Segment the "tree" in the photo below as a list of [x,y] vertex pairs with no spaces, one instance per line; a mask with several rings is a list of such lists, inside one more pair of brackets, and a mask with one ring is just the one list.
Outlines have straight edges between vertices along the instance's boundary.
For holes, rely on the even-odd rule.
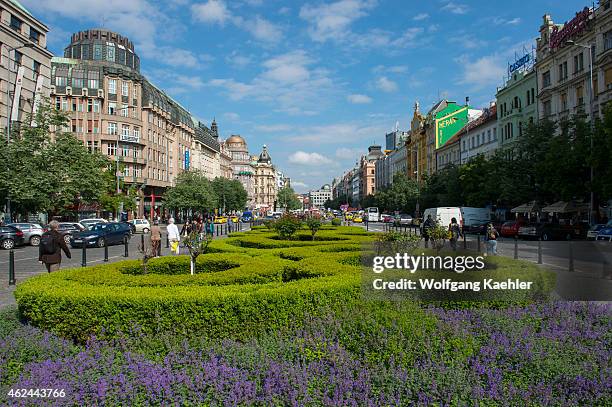
[[419,187],[415,180],[411,179],[406,175],[401,173],[396,173],[393,178],[393,184],[387,189],[377,192],[373,202],[377,206],[390,211],[413,212],[416,206],[416,202],[419,196]]
[[306,226],[310,229],[312,237],[312,240],[315,240],[315,236],[319,229],[321,228],[322,224],[321,220],[319,218],[312,216],[311,216],[306,219]]
[[301,208],[302,205],[298,199],[293,189],[289,186],[285,186],[278,191],[277,198],[278,207],[283,208],[287,211]]
[[243,210],[245,208],[247,200],[247,193],[240,181],[227,179],[228,178],[218,177],[212,181],[212,186],[217,198],[218,204],[222,212]]
[[48,101],[44,101],[40,106],[33,124],[32,115],[26,119],[20,129],[14,129],[9,144],[3,136],[0,145],[0,160],[7,165],[0,168],[0,197],[5,198],[10,195],[15,211],[24,214],[35,212],[51,212],[55,214],[65,213],[71,206],[98,201],[107,188],[105,173],[109,165],[108,158],[98,153],[90,153],[84,145],[72,134],[61,131],[67,124],[68,118],[65,114],[49,106]]
[[189,210],[202,213],[211,211],[218,206],[218,201],[211,182],[200,171],[184,171],[178,175],[175,186],[168,189],[164,195],[164,204],[167,208],[179,210]]

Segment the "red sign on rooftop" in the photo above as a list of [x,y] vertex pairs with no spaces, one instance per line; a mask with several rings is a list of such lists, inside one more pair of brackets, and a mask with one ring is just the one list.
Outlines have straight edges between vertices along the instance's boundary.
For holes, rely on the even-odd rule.
[[582,11],[577,13],[573,19],[565,23],[561,29],[557,26],[554,27],[550,37],[549,46],[552,51],[562,46],[569,40],[577,34],[581,33],[586,27],[592,11],[586,6]]

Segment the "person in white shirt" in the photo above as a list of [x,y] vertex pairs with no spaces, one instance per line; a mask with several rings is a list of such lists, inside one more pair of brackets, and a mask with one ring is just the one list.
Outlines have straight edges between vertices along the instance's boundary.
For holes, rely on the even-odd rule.
[[170,218],[168,221],[167,229],[169,244],[170,242],[171,251],[176,254],[180,254],[180,236],[178,228],[174,222],[174,218]]

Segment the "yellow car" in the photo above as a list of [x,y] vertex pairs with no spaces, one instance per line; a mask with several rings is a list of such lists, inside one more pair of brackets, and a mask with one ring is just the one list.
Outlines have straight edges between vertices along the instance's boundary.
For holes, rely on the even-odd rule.
[[234,215],[233,214],[230,218],[233,223],[238,223],[240,219],[239,218],[238,216]]
[[215,216],[213,223],[218,224],[228,223],[227,222],[227,217],[225,216]]
[[358,215],[354,216],[356,217],[353,217],[352,221],[356,223],[362,223],[363,221],[363,220],[362,216]]

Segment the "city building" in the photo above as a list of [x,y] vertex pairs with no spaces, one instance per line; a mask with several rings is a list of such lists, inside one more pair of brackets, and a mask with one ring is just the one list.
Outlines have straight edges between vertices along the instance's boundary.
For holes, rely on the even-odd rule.
[[[498,132],[497,107],[494,103],[490,108],[484,109],[481,116],[467,124],[459,133],[461,164],[464,164],[473,158],[479,155],[489,158],[493,156],[499,145],[497,133]],[[453,154],[457,151],[453,149]]]
[[464,135],[463,129],[461,132],[456,134],[447,141],[442,147],[438,149],[436,153],[437,165],[437,171],[441,170],[452,165],[459,166],[461,163],[461,155],[460,138],[463,133]]
[[392,132],[385,134],[385,151],[392,151],[397,149],[404,143],[408,136],[408,131],[402,131],[398,129],[399,124],[396,124],[396,128]]
[[390,164],[391,164],[390,154],[394,153],[395,150],[390,151],[386,150],[384,156],[380,157],[375,163],[375,189],[378,191],[383,189],[387,187],[391,184],[391,174],[390,172],[391,168]]
[[510,72],[510,75],[503,86],[497,90],[496,98],[497,112],[497,124],[499,135],[498,140],[501,147],[507,146],[517,140],[523,132],[527,125],[538,120],[538,114],[536,98],[538,93],[537,86],[537,76],[535,66],[535,58],[529,53],[527,53],[517,61],[510,65],[515,70]]
[[426,117],[421,114],[419,102],[417,101],[414,106],[413,117],[411,121],[411,128],[409,137],[407,141],[407,169],[409,177],[418,181],[419,182],[423,179],[423,175],[426,174],[427,164],[427,136],[425,126]]
[[233,178],[240,181],[247,192],[247,208],[254,208],[255,197],[254,182],[254,170],[246,141],[240,135],[232,135],[222,143],[223,148],[227,150],[231,156],[231,165]]
[[0,75],[0,91],[2,95],[0,99],[0,125],[5,133],[9,130],[9,117],[13,126],[21,124],[35,109],[35,105],[44,97],[48,97],[50,92],[51,60],[52,54],[47,48],[47,37],[48,27],[36,18],[16,0],[0,0]]
[[[600,116],[603,105],[611,99],[612,77],[612,19],[610,11],[610,0],[602,1],[596,9],[586,7],[564,24],[555,24],[551,16],[547,14],[543,18],[543,22],[537,42],[537,92],[538,114],[540,119],[546,118],[555,121],[567,119],[575,115],[582,115],[588,119]],[[593,56],[593,80],[591,83],[591,56]],[[595,90],[591,96],[591,89]]]
[[332,199],[332,192],[330,184],[324,184],[320,189],[309,192],[309,201],[311,207],[316,208],[323,209],[326,202]]
[[374,145],[369,147],[368,148],[368,154],[361,157],[359,165],[360,175],[358,201],[360,201],[368,195],[372,195],[376,192],[375,183],[376,161],[385,156],[380,145]]
[[351,195],[349,195],[351,206],[356,207],[360,206],[361,190],[360,191],[362,176],[362,172],[360,167],[355,167],[351,173],[352,175],[350,182],[351,185],[350,188]]
[[277,172],[273,164],[266,145],[264,145],[261,153],[253,163],[254,171],[253,187],[254,187],[253,195],[254,199],[254,209],[258,210],[261,212],[275,210],[278,189]]
[[408,149],[406,140],[403,140],[398,148],[389,154],[389,159],[390,163],[389,168],[389,184],[392,184],[395,176],[398,174],[402,174],[407,175],[408,169]]

